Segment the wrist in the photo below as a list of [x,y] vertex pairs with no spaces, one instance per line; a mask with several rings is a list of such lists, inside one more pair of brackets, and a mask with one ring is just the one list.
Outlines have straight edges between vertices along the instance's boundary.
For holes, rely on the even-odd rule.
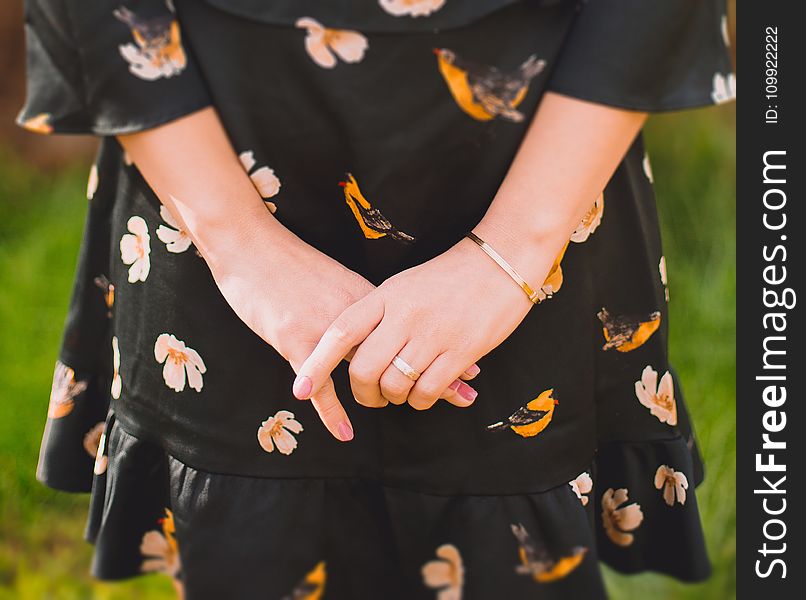
[[[539,290],[543,284],[550,270],[557,255],[562,249],[564,242],[557,236],[547,236],[537,235],[512,227],[505,226],[490,219],[485,218],[471,230],[489,246],[534,290]],[[487,260],[494,264],[494,258],[486,256]],[[507,273],[504,269],[496,265],[502,272]],[[482,254],[482,248],[475,248]],[[512,285],[517,285],[514,280]]]

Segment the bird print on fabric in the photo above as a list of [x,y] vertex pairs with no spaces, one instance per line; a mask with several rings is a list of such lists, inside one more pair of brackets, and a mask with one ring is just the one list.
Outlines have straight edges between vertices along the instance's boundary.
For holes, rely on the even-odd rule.
[[518,573],[531,575],[536,582],[547,583],[559,580],[567,576],[579,566],[586,556],[587,548],[580,546],[573,548],[570,555],[559,558],[552,557],[545,548],[538,550],[536,544],[522,524],[511,525],[512,531],[519,543],[519,557],[522,563],[515,568]]
[[517,108],[527,94],[530,81],[543,70],[546,63],[535,55],[530,56],[513,72],[505,73],[493,66],[477,64],[459,57],[453,50],[438,48],[433,50],[437,57],[439,69],[459,107],[470,116],[480,121],[487,121],[500,117],[515,122],[524,121],[524,116]]
[[344,190],[344,196],[362,231],[367,239],[377,239],[388,236],[400,241],[408,243],[415,242],[415,238],[395,228],[389,220],[377,209],[372,207],[363,195],[354,176],[348,173],[346,181],[338,182]]
[[307,574],[303,580],[294,590],[291,594],[284,597],[283,600],[320,600],[324,593],[326,578],[326,565],[324,561],[321,561]]
[[629,352],[641,346],[658,330],[661,320],[661,313],[657,310],[645,316],[613,316],[603,307],[597,315],[603,326],[603,334],[606,342],[601,349],[606,350],[613,348],[620,352]]
[[543,392],[525,406],[520,408],[505,420],[488,426],[487,429],[491,431],[501,431],[508,428],[522,437],[533,437],[542,432],[550,423],[553,417],[555,406],[560,403],[552,395],[554,390],[550,389]]
[[171,13],[153,18],[141,18],[126,7],[121,6],[113,11],[114,16],[129,27],[136,45],[126,44],[120,46],[119,51],[129,64],[130,73],[146,80],[155,80],[161,77],[171,77],[184,71],[187,61],[181,42],[181,37],[178,23]]

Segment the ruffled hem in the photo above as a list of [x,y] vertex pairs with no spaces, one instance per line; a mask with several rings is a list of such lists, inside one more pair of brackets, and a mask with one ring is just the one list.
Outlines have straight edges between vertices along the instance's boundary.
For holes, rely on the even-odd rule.
[[188,598],[243,597],[270,584],[280,598],[302,585],[321,563],[330,598],[395,597],[389,583],[406,598],[433,598],[435,588],[422,573],[434,561],[433,571],[461,573],[462,598],[490,598],[504,589],[508,597],[605,598],[599,560],[624,573],[655,571],[689,582],[706,578],[710,570],[697,508],[692,450],[684,437],[657,442],[609,443],[601,447],[588,471],[572,482],[538,494],[442,496],[388,486],[374,480],[339,478],[267,479],[205,472],[191,467],[166,454],[161,447],[128,434],[110,412],[96,465],[86,537],[96,546],[92,572],[99,579],[121,579],[156,570],[186,582]]

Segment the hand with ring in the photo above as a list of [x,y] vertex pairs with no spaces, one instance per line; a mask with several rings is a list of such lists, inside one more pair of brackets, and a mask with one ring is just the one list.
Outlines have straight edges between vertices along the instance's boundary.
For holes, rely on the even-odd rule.
[[[300,368],[294,384],[294,395],[301,399],[309,398],[329,380],[331,372],[345,357],[350,360],[349,372],[352,391],[357,402],[369,408],[408,403],[417,410],[429,409],[441,397],[459,407],[468,407],[476,400],[476,391],[461,380],[473,378],[480,371],[474,363],[505,340],[523,319],[533,304],[505,272],[469,240],[463,239],[446,252],[425,263],[397,274],[344,310],[326,331],[313,351]],[[327,426],[329,410],[318,411]]]

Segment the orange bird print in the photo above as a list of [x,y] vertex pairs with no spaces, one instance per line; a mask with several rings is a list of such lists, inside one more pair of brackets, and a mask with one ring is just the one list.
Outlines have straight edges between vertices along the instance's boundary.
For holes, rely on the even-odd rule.
[[324,561],[321,561],[306,575],[304,579],[294,590],[291,595],[285,596],[282,600],[320,600],[324,592],[326,580],[326,565]]
[[505,420],[488,426],[487,429],[491,431],[500,431],[507,428],[524,438],[536,436],[544,430],[550,423],[553,417],[555,406],[560,403],[552,396],[553,389],[543,391],[538,397],[519,409]]
[[453,50],[438,48],[433,50],[437,57],[439,69],[455,101],[464,112],[479,121],[487,121],[500,117],[515,122],[524,121],[524,116],[517,108],[527,94],[530,81],[545,68],[545,60],[538,60],[536,55],[529,56],[514,72],[506,73],[493,66],[477,64],[459,57]]
[[558,558],[551,557],[545,549],[538,551],[534,542],[522,524],[511,525],[512,531],[519,543],[519,557],[522,563],[515,569],[518,573],[531,575],[535,581],[542,583],[550,583],[565,578],[581,564],[587,552],[587,548],[581,546],[573,548],[569,556]]
[[120,54],[128,62],[131,73],[145,80],[155,80],[161,77],[170,77],[178,74],[185,68],[187,60],[181,41],[181,37],[178,23],[171,14],[148,19],[139,17],[129,9],[122,6],[113,11],[114,16],[129,27],[136,46],[132,44],[124,44],[119,47]]
[[389,220],[377,209],[372,207],[362,193],[353,175],[347,173],[347,181],[338,182],[344,191],[345,200],[356,219],[362,231],[367,239],[378,239],[389,235],[394,239],[408,243],[415,242],[415,238],[395,228]]
[[659,328],[661,320],[661,313],[656,311],[644,316],[620,316],[614,317],[603,307],[597,315],[603,326],[603,332],[606,342],[601,349],[606,350],[613,348],[620,352],[629,352],[643,345],[654,333]]

